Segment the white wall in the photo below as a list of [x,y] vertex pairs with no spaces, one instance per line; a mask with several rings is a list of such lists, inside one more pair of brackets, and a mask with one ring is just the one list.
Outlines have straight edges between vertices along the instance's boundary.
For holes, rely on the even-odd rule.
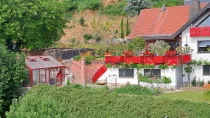
[[[183,31],[182,34],[182,46],[184,46],[187,42],[188,46],[189,46],[193,49],[192,56],[192,60],[204,60],[202,61],[206,60],[210,61],[210,53],[198,53],[198,48],[197,41],[208,40],[210,40],[210,37],[190,37],[190,27],[189,27]],[[196,67],[198,66],[193,66],[193,70],[194,70],[191,74],[191,80],[196,77],[197,80],[204,80],[204,82],[208,82],[208,79],[210,82],[210,76],[204,76],[203,73],[203,68],[202,66]],[[184,75],[184,81],[186,82],[188,79],[188,75],[185,71],[184,69],[186,66],[185,64],[183,68],[184,73],[185,77]]]
[[[109,84],[117,82],[117,84],[125,84],[129,82],[131,84],[138,84],[138,82],[137,69],[134,69],[134,77],[132,78],[119,78],[119,68],[108,68],[106,72],[97,80],[100,81],[106,81],[107,78],[107,83]],[[174,88],[175,90],[176,86],[176,69],[173,69],[169,68],[165,70],[161,70],[161,76],[166,76],[171,78],[172,81],[173,82],[167,85],[162,84],[158,86],[165,88],[165,87],[168,88]],[[150,86],[150,84],[146,83],[140,82],[140,85],[145,86]],[[144,69],[141,69],[139,72],[143,74],[144,74]],[[155,87],[159,85],[154,84]],[[117,75],[115,76],[112,75]]]
[[125,84],[129,82],[131,84],[138,84],[137,73],[137,69],[134,69],[134,77],[132,78],[120,78],[119,75],[119,68],[108,68],[106,72],[97,80],[100,81],[107,81],[107,83],[112,84],[112,83],[115,84],[113,83],[121,84]]

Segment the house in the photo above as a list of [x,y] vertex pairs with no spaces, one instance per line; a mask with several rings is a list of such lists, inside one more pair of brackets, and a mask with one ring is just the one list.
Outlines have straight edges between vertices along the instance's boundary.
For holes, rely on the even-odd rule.
[[[117,57],[111,56],[106,56],[104,62],[114,64],[124,62],[124,63],[131,62],[135,64],[153,64],[155,68],[145,68],[138,70],[136,68],[132,68],[122,69],[118,67],[105,69],[102,67],[103,73],[98,72],[93,79],[95,81],[100,81],[105,80],[110,83],[124,84],[128,82],[131,84],[138,84],[138,72],[145,76],[160,78],[164,76],[168,77],[173,81],[165,87],[177,89],[187,85],[188,81],[188,77],[192,81],[193,79],[197,79],[197,81],[202,81],[206,82],[210,81],[210,38],[210,3],[206,4],[200,4],[199,0],[191,0],[190,5],[179,6],[171,7],[167,7],[147,9],[142,10],[128,38],[130,40],[138,36],[143,38],[146,42],[146,48],[148,48],[148,45],[157,41],[157,40],[161,40],[167,42],[170,46],[170,51],[176,51],[177,47],[181,46],[184,47],[190,47],[194,50],[192,53],[184,55],[180,53],[171,55],[166,55],[160,58],[160,56],[147,56],[143,55],[139,56],[121,56]],[[186,71],[187,64],[188,64],[194,60],[194,65],[191,65],[192,71],[189,75]],[[163,64],[169,65],[169,68],[163,69],[158,67]],[[147,83],[141,82],[140,81],[140,85],[147,86]],[[176,66],[172,68],[175,64]]]
[[23,83],[24,86],[27,87],[31,87],[34,85],[41,84],[39,83],[46,84],[55,85],[59,86],[63,85],[66,81],[66,78],[69,72],[69,68],[66,67],[55,59],[50,56],[27,56],[25,60],[25,63],[28,70],[28,77]]

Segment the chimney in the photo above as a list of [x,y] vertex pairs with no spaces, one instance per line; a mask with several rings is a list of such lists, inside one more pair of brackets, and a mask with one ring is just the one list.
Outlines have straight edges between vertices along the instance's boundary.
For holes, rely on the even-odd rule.
[[189,9],[190,13],[189,19],[190,19],[196,15],[200,10],[201,9],[200,6],[200,1],[198,0],[191,0],[190,3],[190,11]]

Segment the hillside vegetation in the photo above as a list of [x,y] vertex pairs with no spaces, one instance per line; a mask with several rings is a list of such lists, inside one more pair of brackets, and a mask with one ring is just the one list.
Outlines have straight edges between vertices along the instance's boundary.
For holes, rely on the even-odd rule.
[[[148,118],[163,118],[167,116],[170,118],[209,118],[210,116],[209,112],[210,108],[210,104],[204,103],[196,103],[180,100],[170,100],[162,98],[155,98],[149,95],[144,94],[134,95],[119,95],[114,92],[110,92],[105,88],[81,88],[81,86],[75,85],[73,86],[71,85],[60,88],[61,87],[56,87],[44,85],[40,85],[35,87],[34,87],[23,97],[18,100],[14,100],[13,104],[10,109],[10,111],[6,114],[7,118],[69,118],[76,118],[80,117],[85,118],[93,118],[120,117],[124,118],[126,117],[133,118],[137,117]],[[148,90],[144,91],[144,92],[148,92]]]
[[[100,43],[103,44],[108,44],[112,43],[121,37],[121,32],[122,32],[120,24],[122,19],[123,19],[123,31],[126,32],[126,22],[128,22],[128,27],[130,31],[133,27],[138,17],[138,11],[141,11],[141,9],[156,7],[162,7],[163,3],[163,0],[136,0],[138,1],[130,0],[82,0],[84,1],[78,0],[63,0],[66,2],[68,9],[68,13],[67,11],[66,17],[69,22],[67,22],[67,27],[64,29],[65,35],[62,36],[60,41],[55,44],[54,47],[72,47],[72,45],[68,45],[76,42],[76,44],[86,42],[87,47],[88,45],[87,43],[96,43],[94,35],[95,36],[100,37]],[[166,6],[170,6],[183,5],[183,0],[166,0]],[[89,35],[90,37],[87,42],[85,39],[84,35]],[[125,32],[123,37],[127,37],[126,36]],[[81,19],[83,19],[82,23],[81,24]]]

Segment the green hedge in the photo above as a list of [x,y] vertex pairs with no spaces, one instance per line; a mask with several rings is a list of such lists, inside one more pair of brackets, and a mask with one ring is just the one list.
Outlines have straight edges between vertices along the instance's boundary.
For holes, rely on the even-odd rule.
[[149,89],[149,88],[136,85],[125,85],[127,86],[123,86],[114,90],[116,93],[121,94],[136,94],[136,95],[140,94],[144,94],[151,95],[157,93],[157,91],[155,90]]
[[194,103],[186,101],[174,101],[166,99],[160,98],[155,98],[151,96],[139,95],[119,95],[113,92],[110,93],[107,89],[103,88],[82,88],[78,89],[71,86],[61,87],[63,88],[44,85],[34,87],[23,97],[19,100],[14,101],[8,113],[6,113],[7,118],[100,118],[112,117],[133,118],[137,117],[144,118],[162,118],[169,115],[169,118],[210,118],[210,114],[209,113],[210,109],[210,105],[206,103]]

